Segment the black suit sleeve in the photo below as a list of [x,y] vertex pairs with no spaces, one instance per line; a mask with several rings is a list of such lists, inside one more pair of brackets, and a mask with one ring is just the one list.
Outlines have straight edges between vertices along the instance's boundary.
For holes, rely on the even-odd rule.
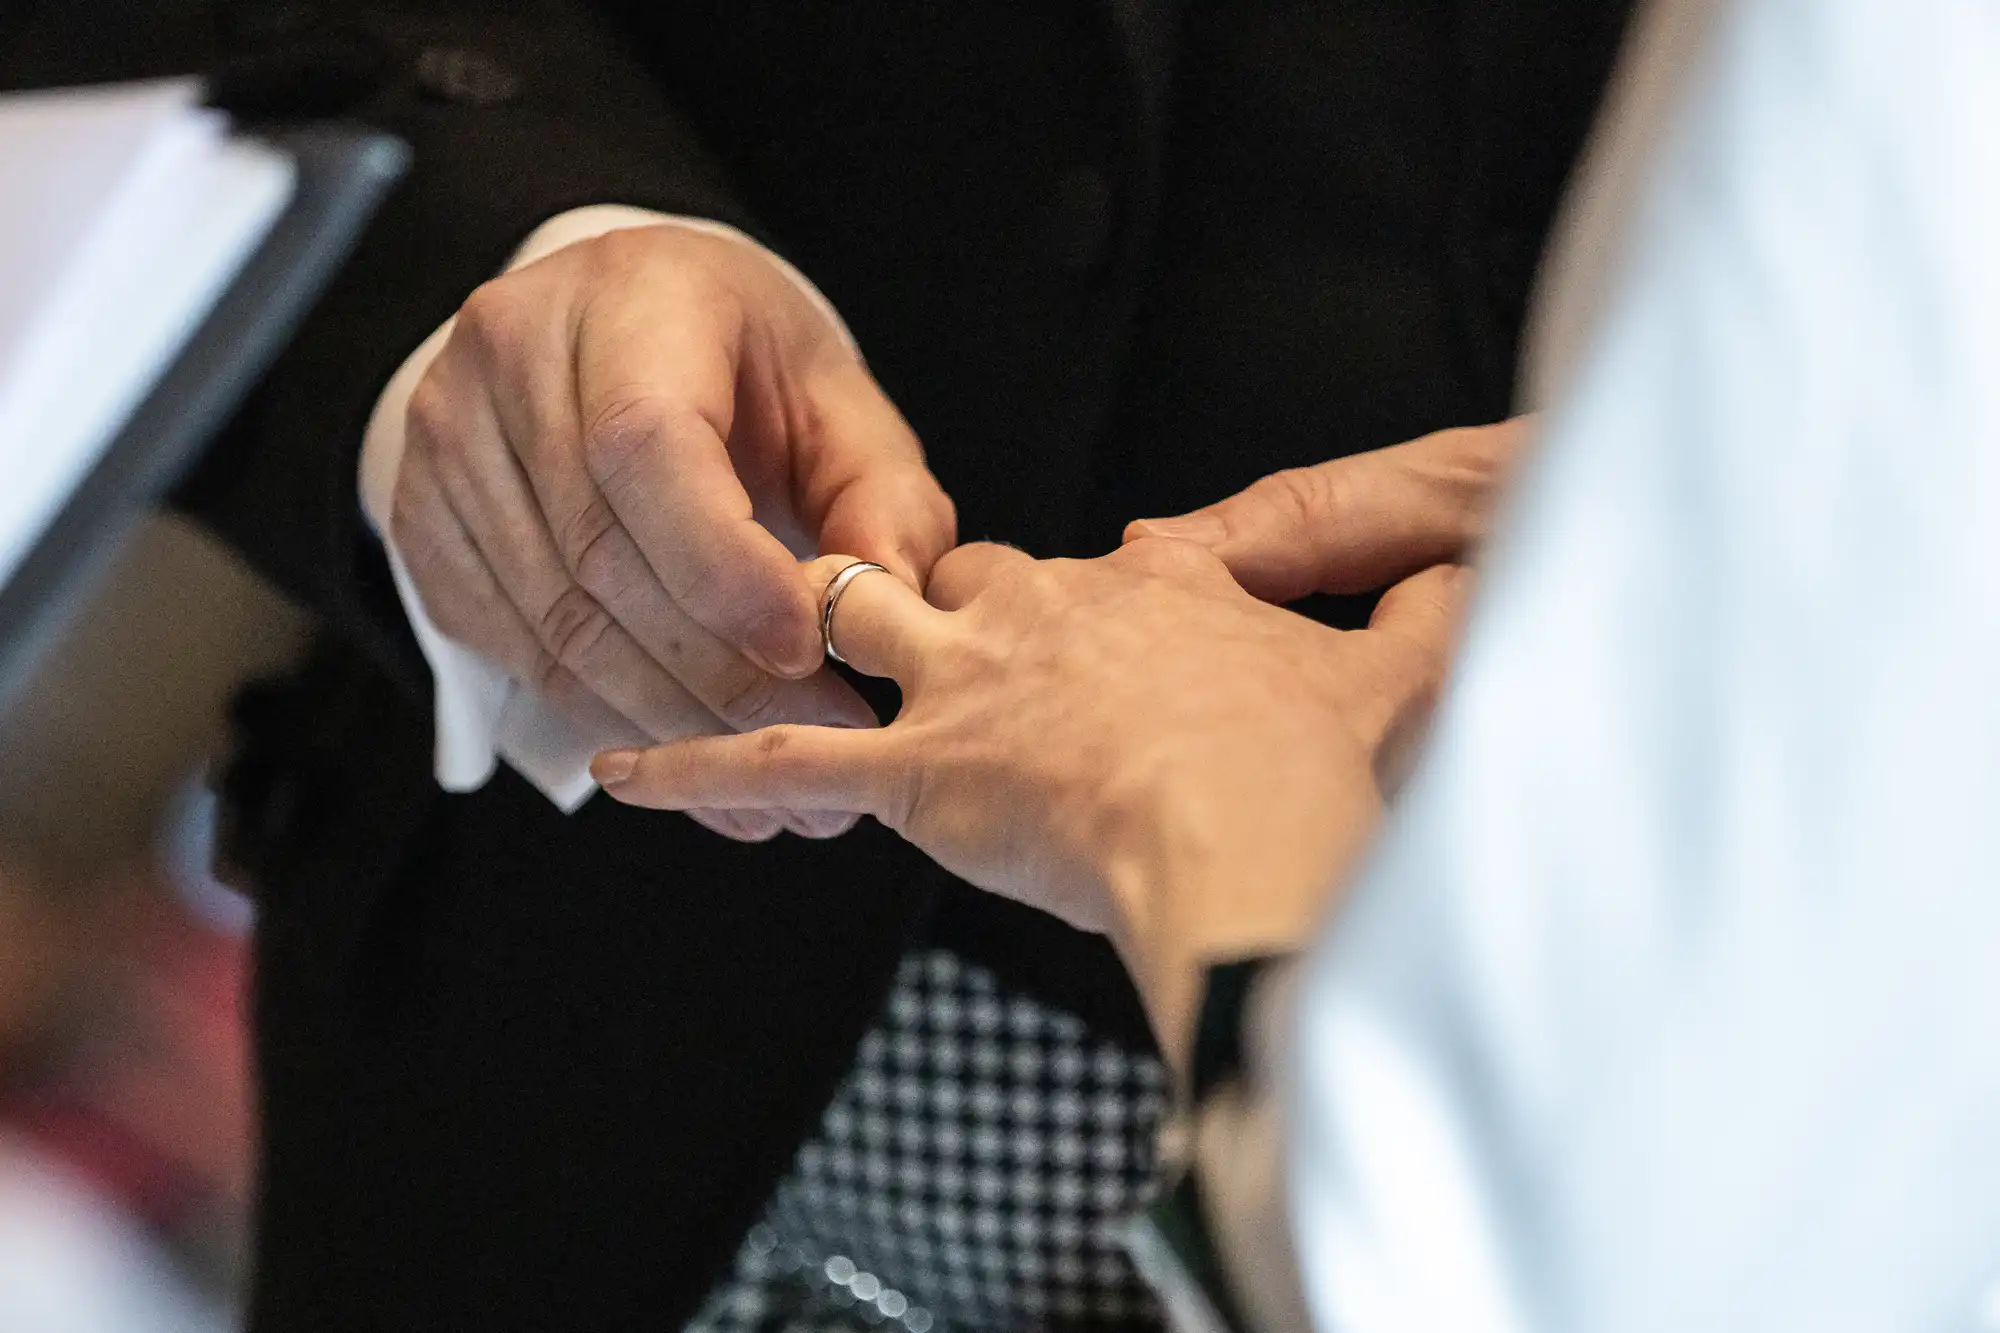
[[744,210],[647,70],[593,9],[573,0],[489,0],[479,5],[324,6],[303,28],[221,27],[214,98],[247,122],[342,112],[401,134],[414,149],[411,172],[247,408],[180,490],[175,502],[406,682],[421,690],[428,682],[375,540],[360,516],[356,491],[358,453],[367,415],[394,368],[543,220],[574,206],[615,201],[749,225]]

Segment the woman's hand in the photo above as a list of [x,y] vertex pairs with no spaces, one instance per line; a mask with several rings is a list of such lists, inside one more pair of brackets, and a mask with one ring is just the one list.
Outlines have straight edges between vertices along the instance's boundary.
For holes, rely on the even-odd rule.
[[[906,699],[900,717],[879,731],[786,726],[601,755],[593,772],[617,800],[659,808],[793,809],[871,813],[970,882],[1045,909],[1082,928],[1109,932],[1132,968],[1172,1051],[1203,961],[1293,946],[1309,932],[1374,824],[1384,788],[1425,717],[1445,671],[1463,576],[1448,566],[1418,574],[1389,592],[1367,631],[1339,632],[1259,602],[1240,590],[1218,558],[1192,543],[1147,538],[1098,561],[1038,561],[1010,548],[971,545],[946,555],[932,575],[932,606],[892,575],[862,573],[840,597],[832,637],[858,671],[896,678]],[[832,556],[809,565],[809,584],[821,589],[850,559]]]

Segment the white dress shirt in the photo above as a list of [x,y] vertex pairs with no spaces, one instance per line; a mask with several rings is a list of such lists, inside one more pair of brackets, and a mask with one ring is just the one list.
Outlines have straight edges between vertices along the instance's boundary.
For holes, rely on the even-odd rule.
[[[1288,1214],[1312,1324],[1328,1333],[1945,1330],[2000,1327],[2000,3],[1987,0],[1666,0],[1652,8],[1556,265],[1532,397],[1553,403],[1543,450],[1518,486],[1431,748],[1365,878],[1262,1031],[1263,1070],[1281,1093]],[[1268,1267],[1234,1253],[1251,1309],[1283,1310]]]
[[[482,787],[502,758],[566,812],[577,809],[597,789],[588,772],[589,759],[601,749],[632,743],[627,732],[595,734],[546,704],[535,691],[483,657],[439,631],[426,611],[390,534],[388,518],[405,444],[406,412],[412,393],[450,336],[454,322],[446,321],[398,368],[371,414],[361,455],[360,486],[363,511],[382,539],[402,604],[435,679],[435,774],[443,789],[460,793]],[[673,216],[622,205],[599,205],[567,211],[539,227],[510,259],[509,270],[534,262],[566,246],[624,228],[669,225],[717,236],[758,249],[816,306],[837,335],[853,347],[853,339],[839,315],[817,288],[790,264],[732,227],[708,220]]]

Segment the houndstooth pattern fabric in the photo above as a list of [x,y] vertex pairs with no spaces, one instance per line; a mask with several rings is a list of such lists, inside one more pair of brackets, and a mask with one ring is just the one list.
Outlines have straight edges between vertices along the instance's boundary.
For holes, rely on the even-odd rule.
[[734,1273],[711,1298],[687,1333],[834,1333],[847,1329],[898,1333],[1160,1325],[1158,1309],[1129,1262],[1119,1238],[1128,1218],[1149,1201],[1154,1136],[1167,1104],[1167,1077],[1158,1062],[1094,1037],[1077,1017],[1004,990],[990,972],[936,949],[904,959],[882,1017],[860,1046],[855,1067],[740,1252]]

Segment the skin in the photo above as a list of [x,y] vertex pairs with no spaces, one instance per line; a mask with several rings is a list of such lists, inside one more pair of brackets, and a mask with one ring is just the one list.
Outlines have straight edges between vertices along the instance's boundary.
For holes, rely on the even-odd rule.
[[1243,589],[1268,602],[1284,603],[1312,593],[1359,593],[1387,587],[1432,565],[1461,562],[1484,541],[1514,464],[1528,444],[1537,419],[1525,415],[1489,425],[1440,431],[1403,444],[1270,475],[1225,500],[1177,518],[1139,520],[1128,527],[1125,540],[1164,536],[1197,543],[1217,555]]
[[[856,551],[919,583],[955,538],[954,509],[926,467],[917,439],[841,335],[760,249],[739,241],[655,227],[620,231],[568,246],[478,288],[459,311],[449,340],[412,395],[390,526],[422,599],[441,628],[581,717],[621,720],[634,735],[660,740],[792,722],[867,724],[873,715],[847,685],[821,669],[813,597],[787,544]],[[779,812],[707,821],[735,837],[769,838],[787,821]],[[847,825],[823,818],[790,820],[796,832],[825,836]]]
[[[427,610],[442,629],[589,723],[657,741],[752,730],[775,723],[870,725],[866,705],[820,663],[814,594],[795,555],[836,550],[875,560],[918,588],[957,538],[953,507],[926,466],[917,438],[841,334],[760,248],[674,227],[640,227],[573,243],[473,291],[409,403],[407,445],[392,504],[391,530]],[[1442,434],[1342,463],[1287,473],[1181,522],[1177,536],[1211,547],[1247,588],[1275,601],[1308,589],[1371,588],[1461,551],[1483,528],[1485,503],[1513,447],[1514,425]],[[853,821],[824,811],[692,811],[715,830],[742,839],[841,833]],[[1161,535],[1175,520],[1154,520],[1133,535]],[[1331,527],[1304,529],[1307,512]]]
[[[666,810],[716,806],[851,811],[874,816],[967,880],[1111,937],[1133,975],[1167,1053],[1185,1052],[1201,968],[1211,960],[1294,947],[1310,933],[1375,827],[1386,792],[1429,711],[1445,672],[1465,577],[1456,566],[1436,566],[1395,585],[1365,631],[1338,632],[1262,602],[1242,589],[1216,554],[1192,542],[1140,535],[1103,560],[1040,562],[1007,547],[966,546],[943,559],[931,579],[932,605],[895,577],[867,572],[849,584],[836,609],[835,641],[858,670],[895,678],[904,690],[904,711],[888,728],[860,731],[794,725],[601,755],[593,771],[617,800]],[[836,556],[807,566],[809,582],[822,588],[850,559]]]

